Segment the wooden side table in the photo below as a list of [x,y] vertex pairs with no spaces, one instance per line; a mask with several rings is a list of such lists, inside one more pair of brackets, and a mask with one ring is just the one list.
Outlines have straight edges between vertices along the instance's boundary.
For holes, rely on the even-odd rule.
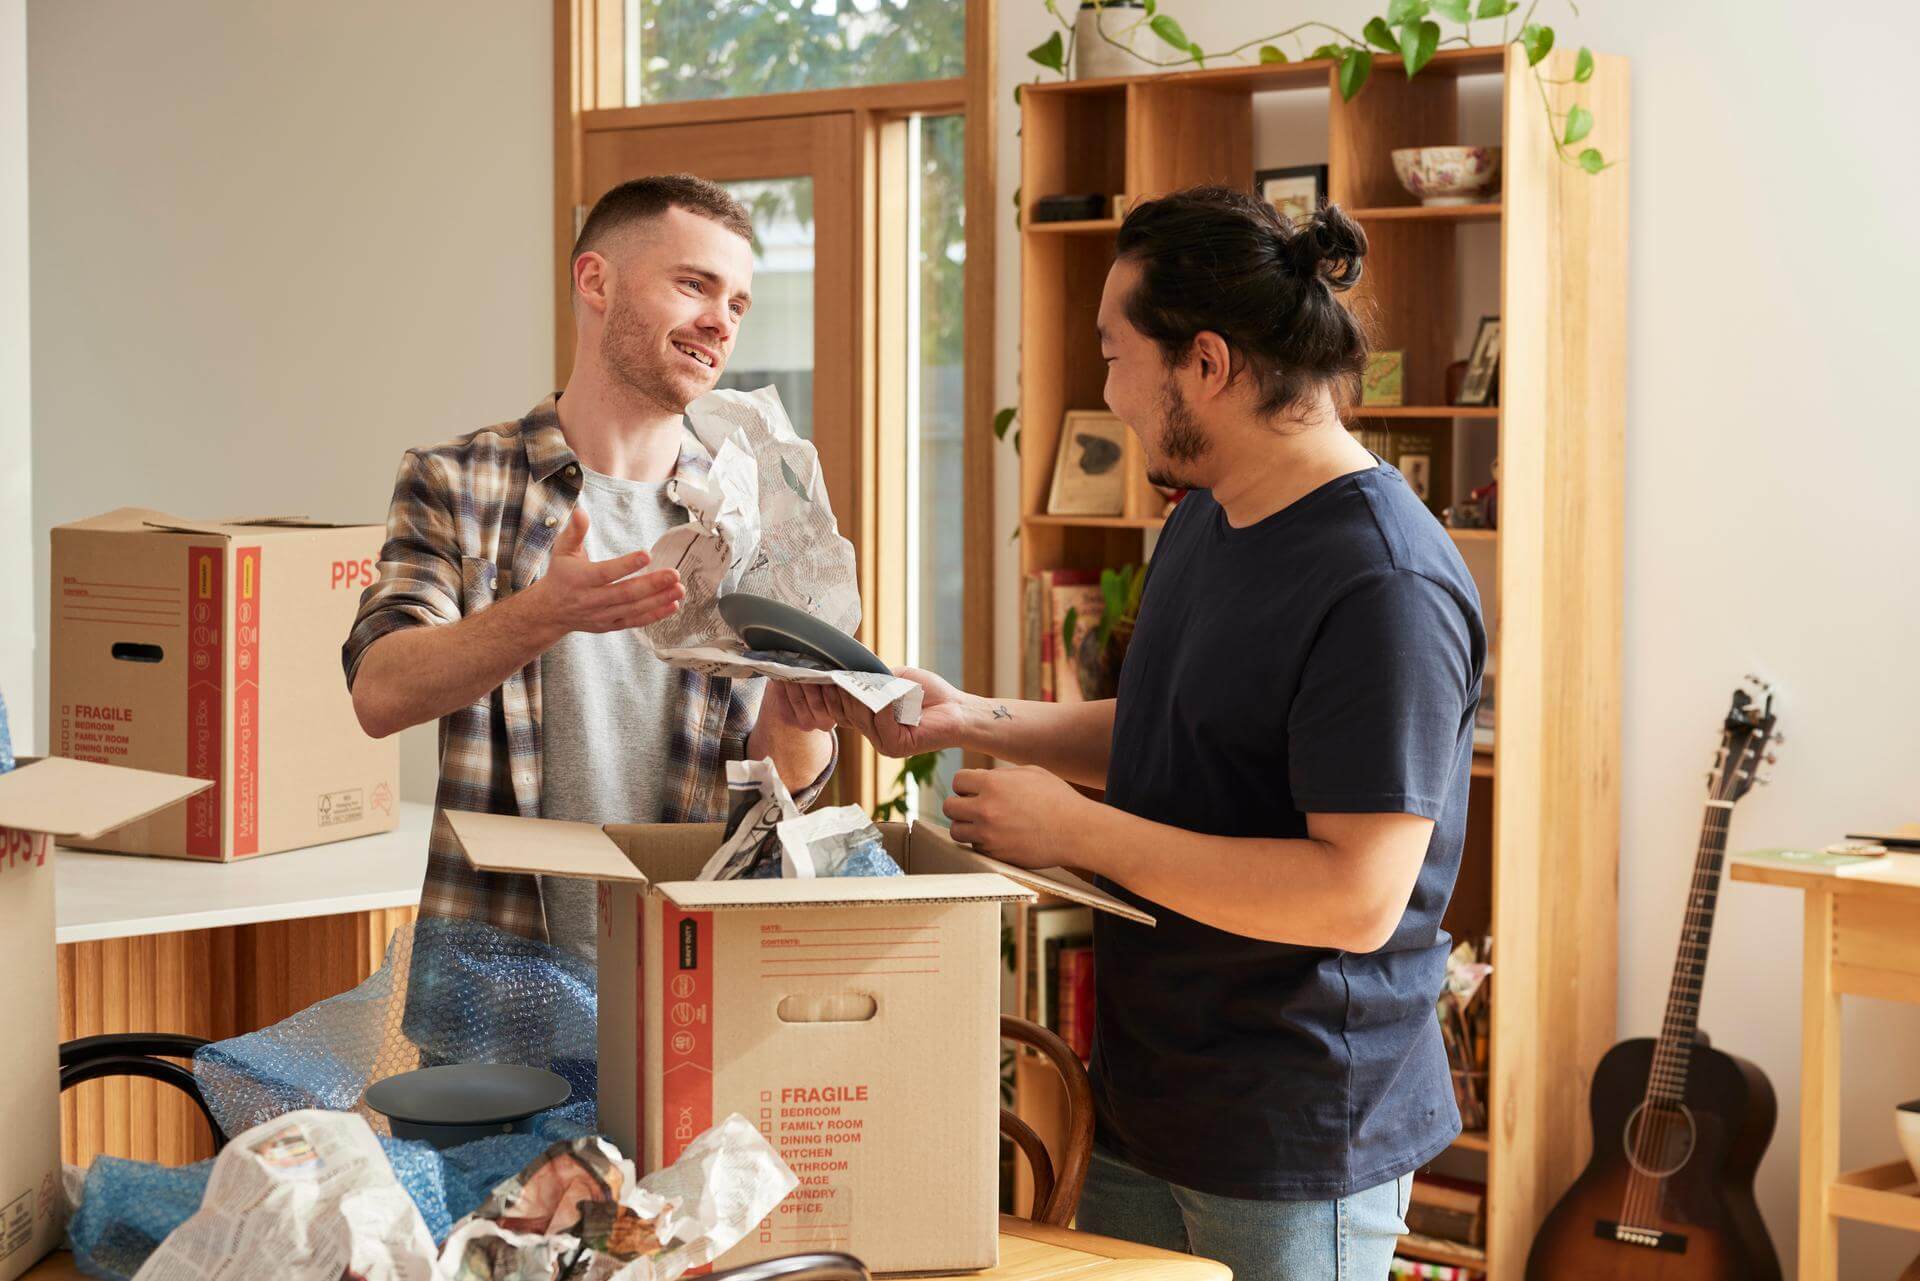
[[[1000,1262],[996,1268],[968,1275],[982,1281],[1116,1281],[1231,1281],[1231,1270],[1215,1261],[1002,1216],[1000,1226]],[[71,1255],[62,1250],[29,1271],[21,1281],[83,1281]]]
[[1855,995],[1920,1004],[1920,886],[1920,855],[1898,854],[1850,861],[1767,852],[1733,857],[1731,879],[1797,889],[1804,893],[1804,942],[1798,1277],[1803,1281],[1838,1281],[1838,1226],[1842,1220],[1872,1223],[1920,1232],[1920,1185],[1904,1159],[1845,1173],[1839,1167],[1840,1045],[1840,997]]

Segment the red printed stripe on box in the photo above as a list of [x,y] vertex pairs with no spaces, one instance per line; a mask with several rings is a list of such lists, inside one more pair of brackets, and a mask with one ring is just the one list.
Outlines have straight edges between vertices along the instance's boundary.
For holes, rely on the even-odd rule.
[[234,639],[234,684],[235,706],[234,735],[233,857],[239,857],[259,852],[259,712],[260,702],[259,669],[262,583],[260,546],[236,549],[236,625]]
[[222,755],[223,706],[224,546],[189,546],[188,555],[189,642],[188,649],[186,775],[213,781],[213,786],[187,800],[186,852],[190,856],[219,860],[222,853]]
[[662,908],[661,955],[663,1064],[662,1114],[663,1164],[672,1164],[694,1139],[713,1125],[713,912],[685,912],[667,903]]

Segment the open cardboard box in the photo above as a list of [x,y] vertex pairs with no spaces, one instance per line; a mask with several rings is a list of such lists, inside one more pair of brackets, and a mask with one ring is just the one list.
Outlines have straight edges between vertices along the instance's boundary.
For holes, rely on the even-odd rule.
[[52,530],[50,751],[57,756],[207,778],[215,785],[189,802],[85,843],[106,851],[228,861],[392,830],[397,825],[398,739],[373,740],[361,729],[340,669],[340,645],[351,629],[361,594],[374,579],[385,530],[379,525],[337,526],[291,516],[193,522],[146,509],[123,508]]
[[18,768],[0,776],[0,939],[6,942],[8,976],[0,990],[0,1106],[0,1150],[0,1281],[18,1277],[60,1242],[65,1218],[61,1185],[57,983],[53,843],[95,838],[211,787],[209,781],[58,758],[21,762]]
[[475,868],[599,881],[599,1119],[601,1128],[647,1172],[672,1162],[695,1136],[735,1111],[754,1122],[798,1175],[801,1184],[718,1268],[806,1250],[846,1250],[878,1272],[959,1271],[997,1263],[1000,905],[1049,893],[1146,923],[1152,919],[1067,872],[1018,870],[959,846],[936,824],[880,824],[887,850],[907,874],[901,877],[704,881],[693,879],[724,837],[721,825],[597,825],[448,811],[450,827]]

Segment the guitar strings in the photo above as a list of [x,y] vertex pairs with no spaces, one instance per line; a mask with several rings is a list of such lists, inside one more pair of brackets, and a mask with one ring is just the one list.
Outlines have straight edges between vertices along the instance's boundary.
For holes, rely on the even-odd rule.
[[[1674,1000],[1682,995],[1677,972],[1663,1026],[1663,1038],[1674,1045],[1673,1057],[1683,1065],[1677,1069],[1668,1063],[1664,1075],[1678,1082],[1682,1098],[1672,1110],[1654,1104],[1655,1082],[1663,1067],[1657,1042],[1638,1134],[1627,1136],[1631,1168],[1622,1205],[1620,1224],[1653,1228],[1658,1221],[1667,1175],[1642,1172],[1659,1169],[1669,1139],[1673,1136],[1676,1120],[1685,1124],[1684,1087],[1690,1067],[1692,1045],[1682,1045],[1676,1034]],[[1704,984],[1704,944],[1688,940],[1708,922],[1710,910],[1702,906],[1707,891],[1712,888],[1717,896],[1730,811],[1723,803],[1726,799],[1717,786],[1710,789],[1708,809],[1696,855],[1688,906],[1684,915],[1681,948],[1701,950],[1700,974],[1687,1002],[1692,1009],[1696,1027]],[[1719,849],[1709,856],[1709,841],[1718,836]],[[1745,747],[1735,757],[1748,754]]]

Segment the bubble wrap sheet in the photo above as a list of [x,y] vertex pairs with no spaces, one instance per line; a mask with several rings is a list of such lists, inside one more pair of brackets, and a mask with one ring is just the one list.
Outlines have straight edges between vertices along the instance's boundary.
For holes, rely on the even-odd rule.
[[[367,1119],[438,1243],[501,1181],[517,1172],[550,1144],[594,1132],[596,1076],[595,974],[592,965],[557,949],[472,921],[426,918],[395,931],[381,968],[361,984],[263,1030],[207,1046],[193,1064],[210,1109],[229,1136],[301,1107],[356,1111]],[[386,1119],[364,1107],[360,1096],[370,1083],[417,1068],[452,1062],[501,1062],[546,1067],[566,1077],[574,1091],[569,1104],[536,1117],[533,1134],[493,1136],[441,1152],[424,1143],[392,1139]],[[93,1277],[130,1278],[157,1243],[195,1211],[205,1191],[213,1162],[177,1168],[101,1156],[87,1172],[82,1201],[69,1226],[70,1243],[80,1267]]]

